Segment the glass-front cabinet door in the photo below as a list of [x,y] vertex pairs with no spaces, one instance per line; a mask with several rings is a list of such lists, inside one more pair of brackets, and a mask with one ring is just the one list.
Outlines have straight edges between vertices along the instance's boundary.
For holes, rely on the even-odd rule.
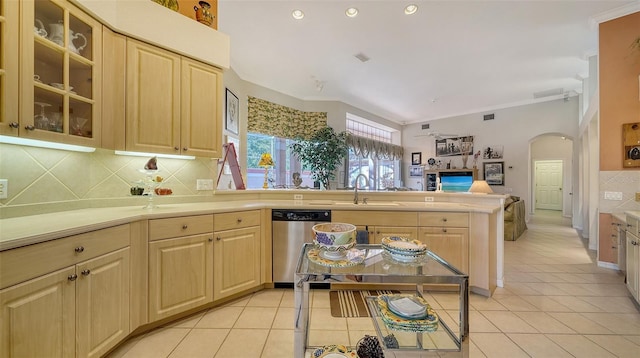
[[22,100],[21,107],[20,136],[74,144],[100,146],[100,98],[102,47],[102,25],[97,21],[66,1],[57,0],[22,1],[21,38],[22,47],[21,76]]
[[18,81],[19,77],[18,68],[18,47],[19,39],[17,35],[19,30],[19,2],[12,0],[0,0],[0,134],[7,135],[18,135],[19,122],[18,113]]

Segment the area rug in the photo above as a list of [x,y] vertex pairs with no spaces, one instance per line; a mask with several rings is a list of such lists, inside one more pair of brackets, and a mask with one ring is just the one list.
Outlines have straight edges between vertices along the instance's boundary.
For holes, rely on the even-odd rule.
[[393,290],[339,290],[335,291],[330,291],[330,305],[332,317],[370,317],[370,312],[365,300],[366,296],[375,296],[383,294],[392,294],[399,293],[399,291]]

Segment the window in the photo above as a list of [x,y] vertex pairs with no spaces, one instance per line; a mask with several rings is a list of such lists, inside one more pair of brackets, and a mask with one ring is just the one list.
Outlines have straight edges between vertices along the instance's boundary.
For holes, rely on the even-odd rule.
[[292,176],[294,172],[299,172],[303,180],[301,186],[313,187],[314,185],[310,171],[306,170],[302,170],[300,161],[291,153],[289,147],[295,140],[285,138],[254,133],[248,133],[247,140],[247,180],[246,187],[250,189],[263,187],[265,169],[258,165],[260,158],[263,153],[270,153],[275,163],[274,167],[269,170],[269,187],[284,188],[294,187],[292,180]]
[[[363,174],[368,178],[368,182],[364,183],[361,178],[357,184],[359,188],[366,188],[370,190],[381,190],[388,189],[400,186],[400,161],[396,159],[380,157],[374,153],[360,153],[352,147],[349,151],[346,174],[346,187],[353,187],[356,185],[355,180],[359,174]],[[391,130],[376,127],[353,119],[354,116],[348,114],[346,123],[347,127],[347,131],[354,135],[389,144],[392,142],[392,134]]]

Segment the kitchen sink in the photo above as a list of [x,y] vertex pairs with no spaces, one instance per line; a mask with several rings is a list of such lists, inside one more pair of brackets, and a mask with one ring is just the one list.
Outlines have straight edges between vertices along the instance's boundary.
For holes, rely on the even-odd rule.
[[397,206],[402,205],[396,202],[367,202],[366,204],[362,202],[355,204],[353,202],[345,201],[336,201],[332,204],[337,205],[347,205],[368,206]]

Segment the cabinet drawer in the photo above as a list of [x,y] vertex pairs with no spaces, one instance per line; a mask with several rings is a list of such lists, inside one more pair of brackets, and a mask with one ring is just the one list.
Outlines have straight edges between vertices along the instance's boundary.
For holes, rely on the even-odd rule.
[[215,227],[215,231],[221,231],[255,226],[259,226],[261,220],[260,210],[252,210],[254,211],[235,212],[216,214],[214,219]]
[[161,219],[155,219],[149,220],[149,240],[151,241],[207,233],[213,232],[213,215],[201,215],[199,216],[191,216],[171,218]]
[[86,233],[5,251],[0,252],[0,289],[53,271],[65,267],[105,254],[130,245],[130,228],[127,224],[114,227]]
[[450,227],[468,227],[469,216],[468,213],[437,212],[419,212],[419,226],[427,226]]

